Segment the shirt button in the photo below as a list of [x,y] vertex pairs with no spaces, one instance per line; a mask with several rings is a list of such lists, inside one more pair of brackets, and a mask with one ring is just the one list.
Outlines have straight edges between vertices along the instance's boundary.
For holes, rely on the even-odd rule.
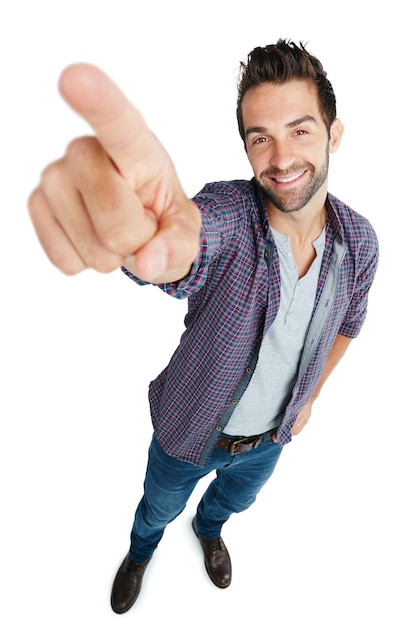
[[216,430],[220,432],[222,431],[222,428],[219,426],[218,427],[217,425]]
[[251,374],[252,369],[251,371],[251,367],[247,367],[245,370],[245,372],[249,374],[250,372]]
[[269,251],[265,251],[264,255],[265,259],[269,259],[270,257],[271,256]]
[[235,405],[239,402],[238,401],[237,399],[233,399],[232,402],[233,405]]

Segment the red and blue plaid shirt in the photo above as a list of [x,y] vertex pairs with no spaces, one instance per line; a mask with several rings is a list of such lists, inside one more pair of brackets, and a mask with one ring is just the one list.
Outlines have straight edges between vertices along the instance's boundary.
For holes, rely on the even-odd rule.
[[[165,452],[181,460],[199,465],[205,464],[216,441],[246,389],[256,364],[262,338],[276,316],[280,301],[280,277],[278,253],[270,230],[263,197],[253,180],[208,183],[194,199],[202,213],[202,224],[200,253],[189,275],[178,283],[158,285],[165,292],[177,298],[188,298],[188,311],[185,317],[185,329],[179,344],[168,365],[150,385],[149,398],[155,435]],[[367,220],[328,193],[326,241],[313,312],[297,379],[277,436],[280,446],[291,441],[290,431],[300,411],[312,394],[320,378],[336,335],[341,334],[351,338],[358,336],[366,315],[368,295],[378,263],[378,244],[376,234]],[[145,284],[124,268],[124,272],[138,284]]]

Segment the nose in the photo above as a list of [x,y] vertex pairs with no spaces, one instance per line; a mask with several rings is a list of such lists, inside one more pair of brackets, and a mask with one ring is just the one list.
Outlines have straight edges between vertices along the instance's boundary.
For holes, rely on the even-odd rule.
[[283,139],[279,140],[275,140],[271,147],[270,162],[270,166],[279,170],[284,171],[288,170],[295,160],[295,156],[290,142],[286,140]]

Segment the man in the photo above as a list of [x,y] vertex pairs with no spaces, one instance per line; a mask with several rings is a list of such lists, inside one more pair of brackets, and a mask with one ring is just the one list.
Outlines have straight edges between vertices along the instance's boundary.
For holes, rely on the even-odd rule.
[[124,613],[132,607],[139,594],[144,573],[168,523],[180,514],[199,479],[216,469],[216,476],[203,495],[192,524],[202,548],[208,574],[216,586],[226,588],[231,582],[231,559],[220,534],[230,514],[248,509],[274,470],[283,446],[306,425],[320,389],[365,321],[368,295],[377,267],[378,247],[376,236],[368,221],[327,192],[329,155],[338,149],[344,127],[336,116],[335,95],[320,62],[301,45],[280,39],[277,44],[254,49],[241,69],[237,111],[239,130],[255,177],[250,181],[234,181],[208,184],[192,201],[185,196],[169,157],[140,116],[112,82],[96,68],[80,64],[65,69],[59,85],[68,103],[92,125],[96,136],[74,140],[63,158],[47,167],[28,204],[37,234],[52,262],[65,273],[74,274],[88,266],[106,272],[119,267],[138,284],[154,283],[170,295],[189,299],[184,334],[167,368],[150,385],[150,403],[154,434],[150,447],[143,496],[136,510],[129,551],[116,574],[110,601],[115,612]]

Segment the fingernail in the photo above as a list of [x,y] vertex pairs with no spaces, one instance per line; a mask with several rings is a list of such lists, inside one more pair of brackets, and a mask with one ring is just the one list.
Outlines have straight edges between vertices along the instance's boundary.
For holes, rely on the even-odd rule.
[[155,270],[156,278],[160,277],[164,272],[166,268],[166,256],[164,252],[160,251],[155,255]]

